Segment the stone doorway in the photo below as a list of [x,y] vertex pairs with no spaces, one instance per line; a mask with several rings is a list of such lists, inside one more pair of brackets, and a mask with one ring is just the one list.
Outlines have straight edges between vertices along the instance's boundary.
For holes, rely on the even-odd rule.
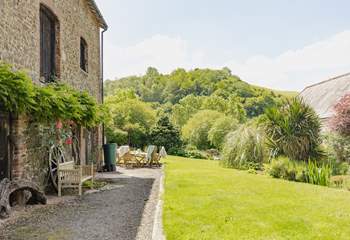
[[0,112],[0,180],[4,179],[5,178],[10,178],[10,157],[9,144],[10,124],[10,118],[8,113],[4,113]]

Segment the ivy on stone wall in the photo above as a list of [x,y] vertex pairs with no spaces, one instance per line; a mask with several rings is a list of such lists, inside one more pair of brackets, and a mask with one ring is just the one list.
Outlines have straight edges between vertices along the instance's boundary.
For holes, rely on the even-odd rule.
[[36,93],[35,92],[35,88],[33,84],[31,79],[23,72],[17,71],[12,71],[10,65],[2,64],[0,62],[0,110],[19,114],[27,112],[31,112],[34,110],[35,102],[34,98]]
[[52,83],[42,87],[35,85],[32,81],[24,72],[12,70],[10,65],[0,64],[0,110],[16,114],[26,114],[36,121],[46,123],[54,122],[58,120],[67,121],[72,121],[77,124],[88,128],[96,126],[102,122],[107,112],[102,105],[98,104],[95,99],[86,92],[80,92],[65,84],[57,83]]

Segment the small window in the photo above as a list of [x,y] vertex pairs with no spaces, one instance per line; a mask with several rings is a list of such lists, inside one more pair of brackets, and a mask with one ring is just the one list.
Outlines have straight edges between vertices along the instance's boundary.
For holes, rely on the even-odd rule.
[[80,41],[80,67],[83,71],[88,72],[88,47],[86,42],[85,39],[81,38]]
[[57,41],[56,43],[58,21],[56,17],[47,7],[41,6],[40,11],[40,69],[41,77],[43,77],[46,82],[50,82],[54,80],[57,75],[56,66],[57,58],[56,60],[57,46]]

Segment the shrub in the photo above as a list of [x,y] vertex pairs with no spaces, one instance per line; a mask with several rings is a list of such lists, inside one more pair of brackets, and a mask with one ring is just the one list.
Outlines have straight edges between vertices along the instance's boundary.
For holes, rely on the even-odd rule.
[[151,129],[150,136],[150,140],[151,144],[161,147],[162,146],[164,146],[167,151],[170,149],[177,148],[181,147],[182,144],[179,129],[172,125],[168,117],[164,115],[165,116],[161,116],[155,126]]
[[239,124],[238,120],[237,120],[233,118],[224,116],[216,121],[213,125],[208,133],[208,139],[212,145],[218,149],[222,149],[223,144],[228,133],[237,129]]
[[346,190],[350,190],[350,176],[348,175],[339,175],[335,176],[332,176],[330,179],[330,185],[334,187],[348,189]]
[[261,130],[243,125],[237,130],[228,134],[223,150],[223,158],[221,162],[224,167],[227,167],[241,169],[247,169],[252,168],[257,169],[261,169],[263,163],[266,155],[265,146],[264,136]]
[[273,159],[271,163],[268,168],[269,175],[275,178],[280,178],[291,181],[303,182],[312,184],[325,186],[329,186],[330,182],[330,179],[332,171],[332,167],[328,164],[324,164],[320,165],[315,162],[311,162],[311,161],[307,163],[303,162],[290,160],[286,157],[280,157],[276,159]]
[[119,145],[123,145],[128,144],[128,133],[122,130],[118,129],[116,129],[106,128],[106,133],[107,141],[110,143],[116,143]]
[[350,160],[350,136],[341,135],[336,133],[330,133],[324,136],[324,141],[325,145],[327,148],[327,154],[328,152],[330,158],[334,158],[338,162],[349,162]]
[[330,179],[332,170],[330,166],[325,164],[324,164],[320,167],[319,168],[316,162],[312,162],[310,161],[307,166],[306,173],[306,182],[317,185],[328,186],[330,185]]
[[330,125],[331,129],[342,135],[346,136],[350,135],[350,94],[347,94],[342,97],[334,107],[334,114],[330,121]]
[[208,110],[202,110],[192,116],[184,126],[182,130],[182,135],[185,141],[190,144],[201,150],[208,149],[211,145],[208,139],[208,134],[213,125],[216,121],[225,115],[216,111]]
[[320,149],[321,140],[320,133],[321,128],[320,121],[314,110],[309,106],[305,104],[302,100],[295,98],[280,109],[274,108],[268,109],[266,112],[267,121],[266,122],[266,131],[268,138],[268,145],[273,156],[284,155],[291,159],[307,161],[309,158],[316,159],[324,155]]
[[268,167],[268,171],[269,175],[275,178],[282,178],[291,181],[295,181],[304,182],[305,176],[304,172],[305,166],[303,163],[297,163],[299,162],[289,160],[287,157],[280,157],[272,160],[270,166]]
[[177,148],[173,148],[169,150],[168,153],[172,155],[184,157],[188,158],[201,159],[208,159],[209,156],[204,152],[196,149],[189,149]]

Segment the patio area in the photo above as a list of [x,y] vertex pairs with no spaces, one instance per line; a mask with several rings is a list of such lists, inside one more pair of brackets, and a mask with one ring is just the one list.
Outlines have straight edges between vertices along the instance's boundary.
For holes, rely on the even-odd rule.
[[96,180],[108,182],[106,186],[99,190],[89,190],[80,198],[78,197],[66,196],[61,199],[53,196],[49,198],[47,206],[36,206],[17,213],[10,219],[0,225],[1,239],[11,239],[15,240],[28,239],[40,240],[43,239],[85,239],[121,239],[125,240],[130,239],[152,239],[152,235],[154,231],[154,226],[159,198],[159,192],[162,173],[162,169],[151,169],[149,168],[131,169],[118,168],[116,173],[97,173]]

